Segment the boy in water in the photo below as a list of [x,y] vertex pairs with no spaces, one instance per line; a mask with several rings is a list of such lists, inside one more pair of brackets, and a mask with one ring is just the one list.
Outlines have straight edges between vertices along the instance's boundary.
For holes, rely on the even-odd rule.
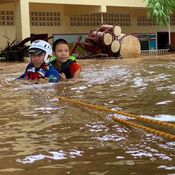
[[60,74],[60,80],[64,80],[71,79],[75,80],[80,78],[81,66],[76,61],[76,59],[73,59],[73,56],[70,57],[69,51],[69,47],[67,41],[63,39],[57,39],[53,44],[53,55],[55,56],[54,59],[51,59],[51,63]]
[[23,78],[31,80],[41,80],[46,79],[49,81],[47,82],[52,82],[54,83],[59,81],[60,77],[59,78],[59,74],[57,71],[49,62],[49,58],[51,57],[52,53],[52,49],[51,45],[47,42],[43,40],[36,40],[30,45],[29,50],[29,54],[31,61],[26,68],[25,72],[17,79],[21,79]]

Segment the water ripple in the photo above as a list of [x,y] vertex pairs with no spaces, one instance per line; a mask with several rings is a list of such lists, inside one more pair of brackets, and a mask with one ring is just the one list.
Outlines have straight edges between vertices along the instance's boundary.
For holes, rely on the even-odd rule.
[[25,164],[29,163],[33,163],[37,161],[45,159],[60,160],[71,158],[75,158],[79,156],[82,156],[83,151],[80,151],[78,150],[73,149],[67,152],[62,150],[58,151],[49,151],[48,153],[52,155],[49,155],[40,154],[28,156],[26,158],[22,159],[17,159],[16,162]]

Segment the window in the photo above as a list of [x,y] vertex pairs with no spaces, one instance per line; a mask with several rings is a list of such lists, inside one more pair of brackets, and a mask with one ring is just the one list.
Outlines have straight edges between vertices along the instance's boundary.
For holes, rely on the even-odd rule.
[[128,14],[123,14],[107,13],[103,14],[99,13],[95,13],[91,14],[75,15],[70,17],[70,25],[73,26],[99,26],[101,23],[101,17],[103,17],[103,22],[109,24],[113,25],[126,26],[131,26],[131,16]]
[[60,13],[58,12],[30,12],[30,22],[32,26],[60,26]]
[[15,22],[14,21],[14,12],[12,11],[0,11],[0,25],[3,26],[13,26]]
[[149,18],[145,16],[141,16],[137,17],[137,25],[140,26],[155,26],[156,24],[155,20],[151,18]]

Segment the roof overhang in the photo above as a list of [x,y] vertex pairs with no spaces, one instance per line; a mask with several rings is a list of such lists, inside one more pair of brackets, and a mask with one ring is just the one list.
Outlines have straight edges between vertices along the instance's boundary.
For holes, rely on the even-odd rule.
[[3,3],[11,3],[16,1],[14,0],[0,0],[0,4]]

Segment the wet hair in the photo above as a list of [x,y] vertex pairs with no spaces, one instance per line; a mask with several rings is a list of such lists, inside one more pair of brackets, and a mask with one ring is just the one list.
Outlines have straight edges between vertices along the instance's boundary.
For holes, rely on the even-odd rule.
[[53,51],[55,51],[57,45],[61,44],[65,44],[68,45],[68,42],[66,40],[62,39],[58,39],[54,41],[53,44]]

